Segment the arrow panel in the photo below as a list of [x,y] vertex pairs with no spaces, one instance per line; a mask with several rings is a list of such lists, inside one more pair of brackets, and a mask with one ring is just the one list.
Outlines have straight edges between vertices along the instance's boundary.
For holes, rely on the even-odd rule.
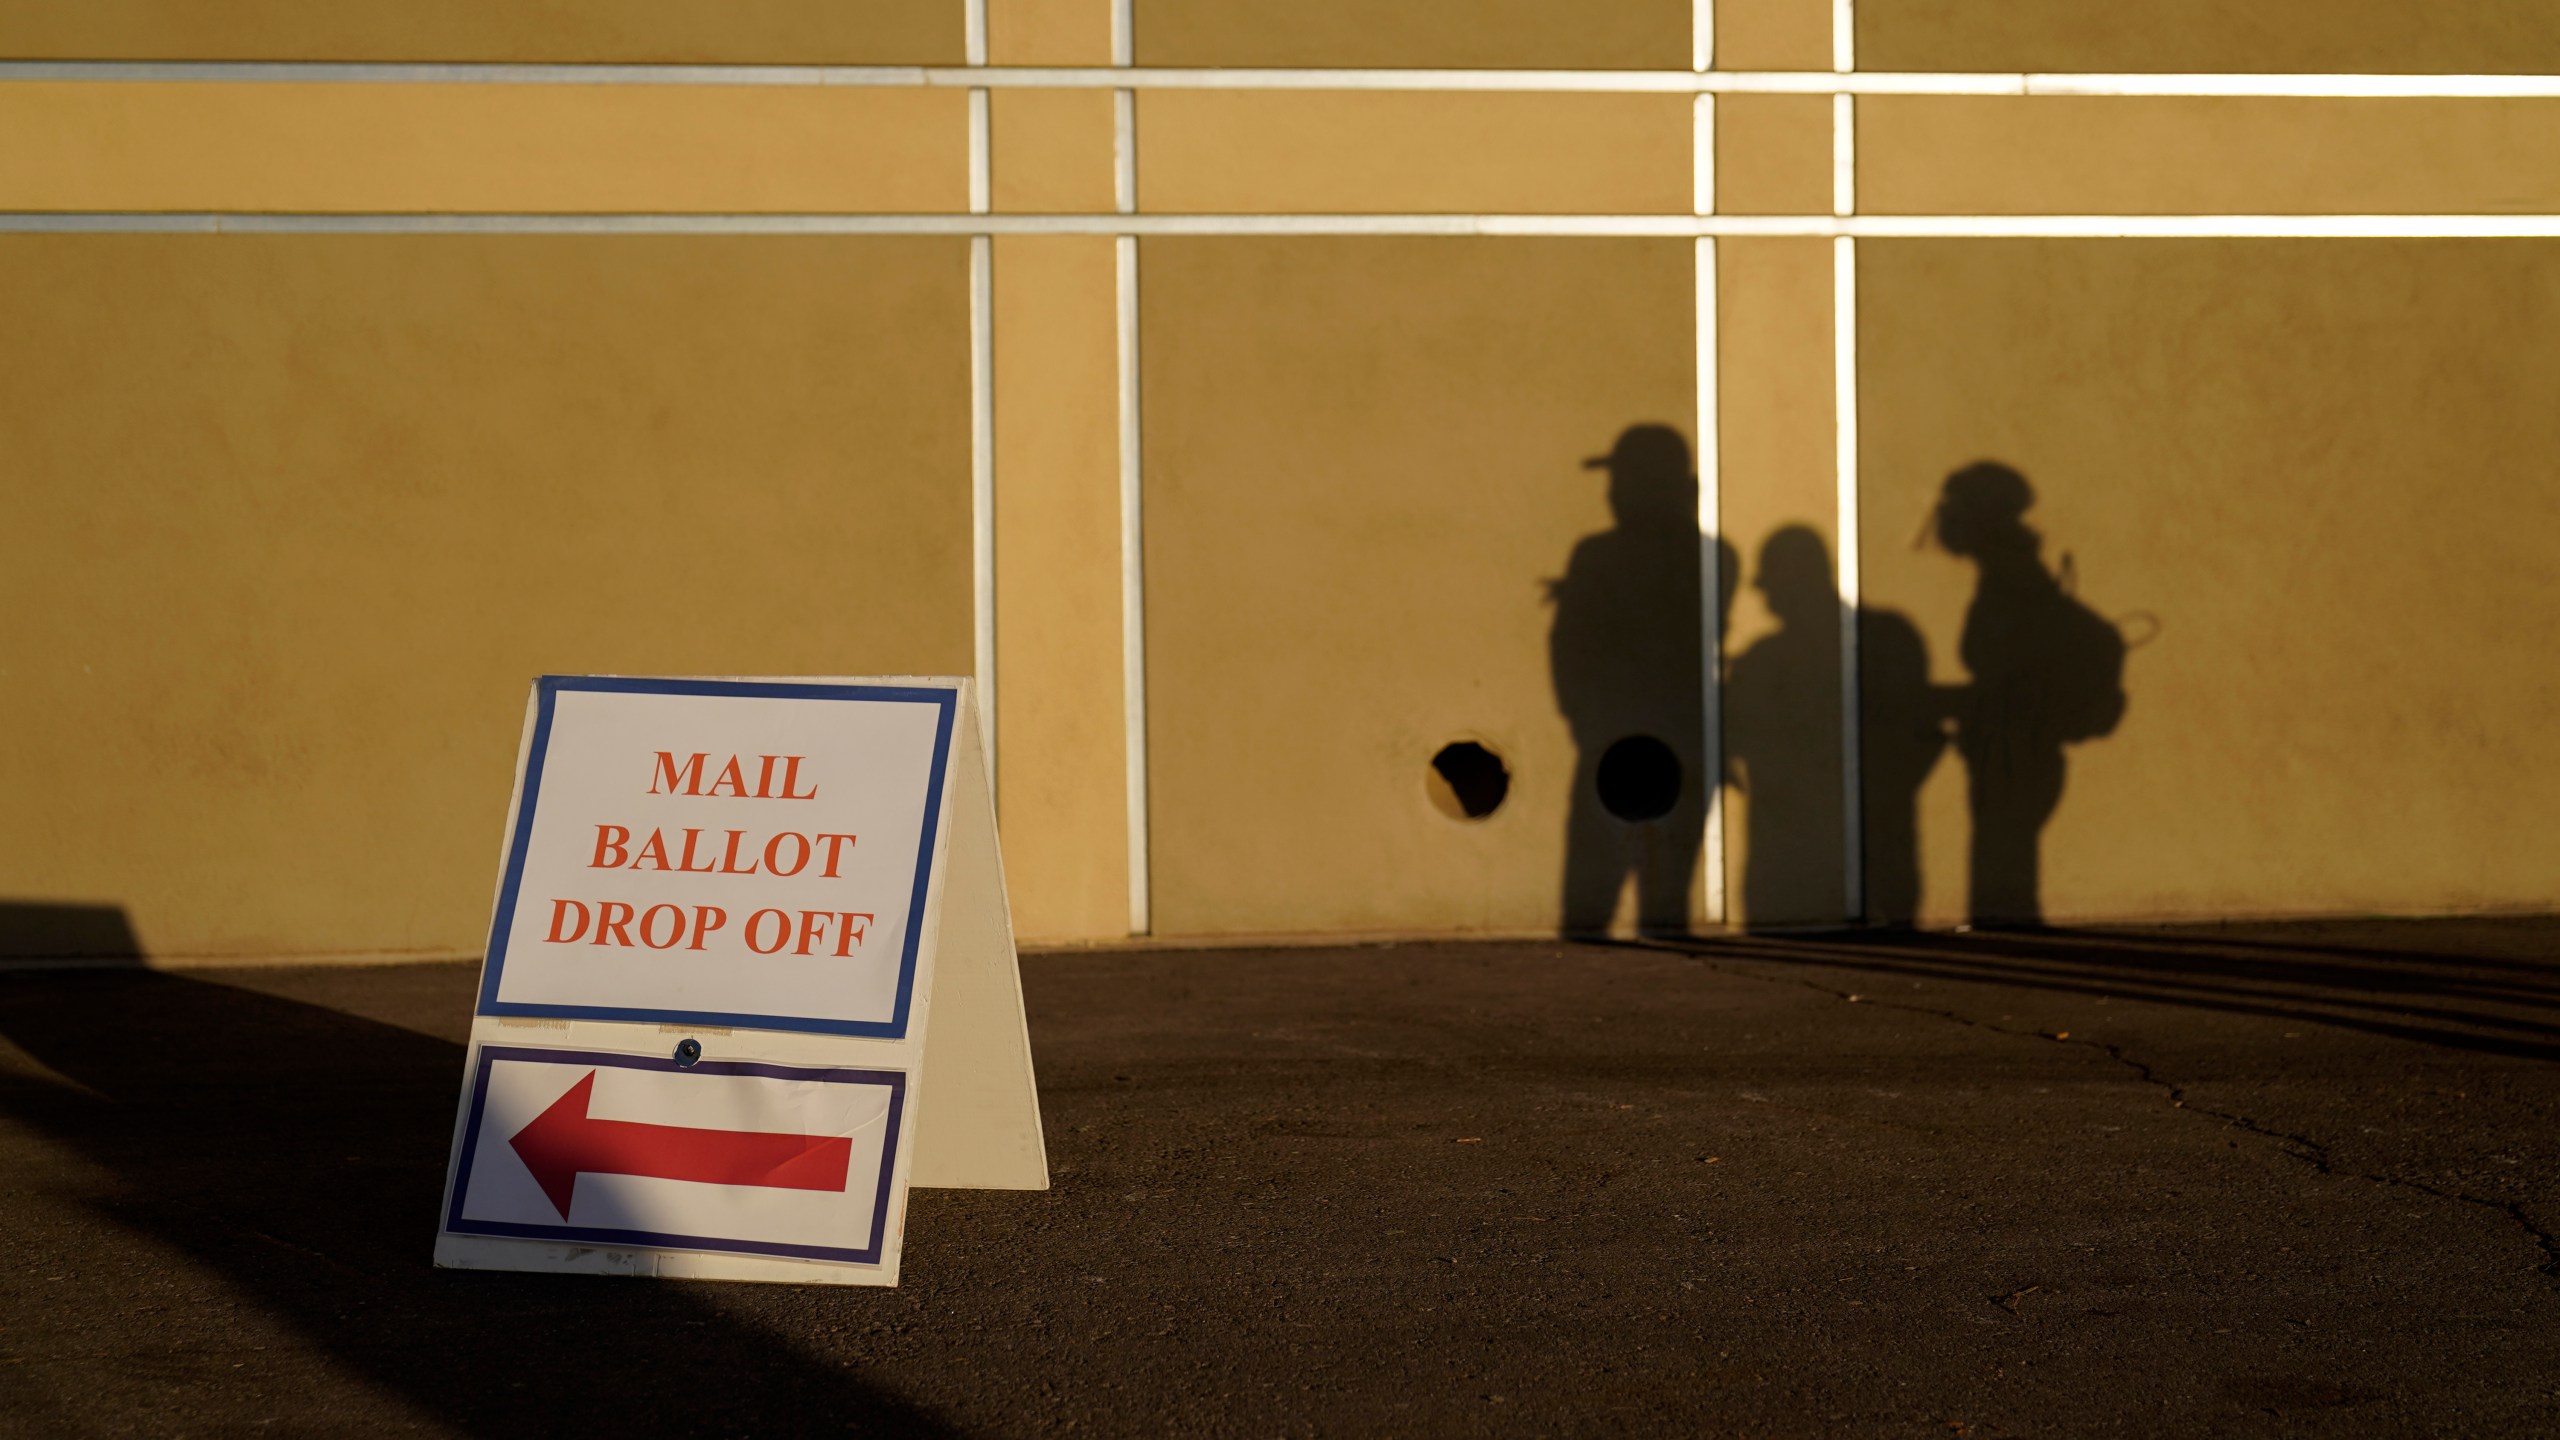
[[868,1264],[879,1264],[889,1217],[890,1180],[907,1077],[899,1071],[835,1069],[706,1059],[689,1066],[666,1057],[484,1045],[475,1060],[471,1101],[446,1227],[455,1233],[595,1245],[711,1250]]

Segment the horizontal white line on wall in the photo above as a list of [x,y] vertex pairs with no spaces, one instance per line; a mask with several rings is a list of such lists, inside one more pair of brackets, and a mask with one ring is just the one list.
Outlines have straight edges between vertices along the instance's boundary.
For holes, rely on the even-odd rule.
[[1850,216],[1411,214],[1296,215],[694,214],[328,214],[108,212],[0,212],[0,233],[405,234],[663,234],[955,236],[1028,234],[1241,236],[1358,235],[1670,238],[1721,237],[1980,238],[2560,238],[2560,214],[2462,215]]
[[[2050,74],[2026,74],[2021,93],[2033,95],[2277,98],[2560,98],[2560,76],[2538,75],[2156,74]],[[1988,91],[1947,93],[2003,93]]]
[[2253,73],[2113,74],[2094,73],[1383,69],[927,66],[868,66],[0,61],[0,82],[85,82],[900,87],[1579,92],[2338,98],[2560,98],[2560,75],[2311,74]]

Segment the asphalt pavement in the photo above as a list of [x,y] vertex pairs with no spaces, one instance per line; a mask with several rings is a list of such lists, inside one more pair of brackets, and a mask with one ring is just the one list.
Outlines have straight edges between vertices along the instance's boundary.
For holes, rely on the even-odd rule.
[[1197,952],[1130,950],[1028,956],[1024,974],[1055,1184],[1049,1193],[917,1191],[895,1291],[435,1271],[428,1262],[476,971],[471,965],[0,973],[0,1431],[12,1435],[1848,1435],[2556,1435],[2560,1418],[2560,919],[2519,919],[1949,935],[1757,937],[1656,945],[1489,943]]

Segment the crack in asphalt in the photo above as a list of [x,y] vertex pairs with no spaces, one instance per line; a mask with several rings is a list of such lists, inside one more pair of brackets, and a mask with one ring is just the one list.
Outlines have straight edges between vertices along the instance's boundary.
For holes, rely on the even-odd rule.
[[[2162,1077],[2153,1066],[2112,1043],[2068,1038],[2063,1034],[2011,1028],[1953,1011],[1870,996],[1862,992],[1844,990],[1800,975],[1770,976],[1732,968],[1710,953],[1685,948],[1677,951],[1717,972],[1766,983],[1790,983],[1846,1003],[1875,1005],[2007,1036],[2088,1049],[2132,1072],[2142,1083],[2162,1091],[2174,1108],[2222,1122],[2227,1126],[2272,1141],[2293,1158],[2314,1167],[2314,1172],[2416,1191],[2441,1200],[2479,1207],[2500,1213],[2527,1235],[2542,1257],[2535,1273],[2560,1282],[2560,1237],[2537,1222],[2521,1203],[2449,1189],[2425,1181],[2384,1173],[2338,1168],[2326,1143],[2309,1136],[2276,1129],[2249,1118],[2192,1101],[2183,1085]],[[1794,957],[1741,956],[1758,964],[1803,964]]]
[[2165,1092],[2174,1107],[2224,1122],[2228,1126],[2275,1142],[2320,1173],[2413,1190],[2443,1200],[2481,1207],[2501,1213],[2525,1232],[2543,1256],[2537,1273],[2560,1281],[2560,1239],[2533,1220],[2520,1203],[2446,1189],[2426,1181],[2385,1173],[2341,1168],[2334,1164],[2329,1145],[2312,1137],[2269,1127],[2247,1116],[2191,1102],[2184,1086],[2161,1077],[2150,1064],[2130,1055],[2114,1043],[2070,1040],[2039,1036],[2062,1044],[2079,1045],[2098,1051],[2148,1084]]

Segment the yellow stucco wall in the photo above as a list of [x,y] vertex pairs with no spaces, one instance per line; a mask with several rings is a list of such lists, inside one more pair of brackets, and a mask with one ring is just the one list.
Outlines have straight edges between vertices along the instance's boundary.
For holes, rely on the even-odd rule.
[[1832,6],[1825,0],[1718,0],[1713,9],[1715,60],[1718,68],[1730,70],[1827,70],[1832,62]]
[[997,697],[999,806],[1016,923],[1035,942],[1125,936],[1130,917],[1122,639],[1114,242],[1108,237],[1002,237],[992,246],[995,349]]
[[[1156,928],[1163,935],[1409,930],[1528,930],[1555,924],[1575,752],[1548,663],[1549,581],[1566,576],[1576,543],[1611,527],[1606,476],[1582,466],[1632,424],[1668,421],[1685,430],[1694,395],[1689,246],[1676,242],[1339,239],[1145,241],[1148,652]],[[1455,740],[1480,740],[1505,756],[1515,777],[1511,798],[1487,820],[1456,820],[1432,808],[1425,783],[1433,753]],[[1695,723],[1695,664],[1640,695],[1603,695],[1632,729],[1663,712]],[[1687,574],[1649,577],[1658,598],[1695,606],[1694,540]],[[1699,737],[1663,734],[1697,775]],[[1629,611],[1618,634],[1661,621]],[[1683,817],[1694,827],[1700,791],[1692,785]]]
[[2560,70],[2560,15],[2541,0],[2436,0],[2418,6],[2397,0],[2264,0],[2242,5],[2223,0],[2157,0],[2141,5],[2092,5],[2079,0],[1859,0],[1856,10],[1858,64],[1873,69],[2130,72],[2545,73]]
[[[1102,90],[1061,91],[1013,90],[991,95],[991,142],[998,163],[991,165],[991,205],[998,212],[1063,213],[1110,211],[1115,201],[1113,96]],[[947,205],[916,208],[953,208]]]
[[1832,144],[1830,96],[1745,94],[1720,97],[1715,101],[1715,174],[1717,211],[1731,215],[1800,215],[1828,213],[1832,200]]
[[1161,66],[1682,68],[1690,62],[1690,5],[1687,0],[1627,0],[1597,7],[1577,0],[1477,0],[1461,5],[1429,0],[1140,0],[1135,32],[1138,63]]
[[[2550,904],[2560,838],[2549,818],[2560,804],[2560,686],[2547,659],[2560,628],[2560,405],[2560,246],[2550,242],[1877,242],[1861,258],[1866,596],[1916,621],[1942,685],[1968,679],[1957,651],[1975,572],[1940,548],[1915,543],[1948,472],[1987,457],[2022,471],[2037,493],[2027,519],[2054,565],[2068,553],[2086,603],[2148,640],[2126,658],[2127,712],[2116,734],[2067,748],[2067,780],[2045,838],[2045,904],[2058,918],[2419,910]],[[1964,767],[1947,756],[1921,794],[1920,863],[1931,918],[1963,918],[1969,853]]]
[[1880,214],[2413,213],[2547,213],[2560,208],[2560,100],[2333,99],[2078,97],[1889,97],[1865,100],[1859,121],[1859,207]]
[[781,674],[966,672],[970,663],[964,241],[854,239],[4,236],[0,251],[0,450],[11,522],[0,530],[0,734],[0,780],[20,821],[0,830],[8,897],[118,903],[157,956],[469,949],[484,928],[526,687],[539,672]]
[[1786,604],[1802,578],[1804,551],[1781,534],[1808,531],[1837,579],[1831,245],[1821,238],[1729,239],[1718,246],[1723,534],[1731,545],[1733,601],[1724,639],[1729,675],[1723,695],[1730,919],[1757,927],[1835,923],[1846,911],[1842,839],[1840,664],[1836,596],[1806,608]]
[[1153,211],[1228,213],[1363,211],[1689,213],[1691,104],[1685,96],[1205,91],[1168,90],[1143,93],[1137,102],[1141,207]]
[[[0,579],[19,624],[0,638],[0,770],[27,821],[0,838],[0,901],[118,905],[160,956],[466,951],[478,943],[524,679],[543,669],[764,673],[965,671],[973,664],[967,242],[961,237],[0,235]],[[2553,242],[1861,241],[1858,261],[1865,898],[1853,907],[1844,872],[1834,419],[1832,242],[1817,237],[1719,241],[1716,427],[1728,588],[1723,724],[1728,918],[1768,926],[1968,915],[1968,771],[1896,697],[1961,693],[1968,565],[1915,541],[1950,470],[1993,457],[2029,476],[2048,555],[2136,635],[2123,728],[2069,751],[2039,896],[2059,919],[2551,904],[2537,640],[2553,623]],[[1696,834],[1709,765],[1696,709],[1697,534],[1676,519],[1620,570],[1593,728],[1667,732],[1688,781],[1671,820],[1568,839],[1591,784],[1547,646],[1579,540],[1612,533],[1611,472],[1583,468],[1634,424],[1697,436],[1694,252],[1687,240],[1349,238],[1152,238],[1139,245],[1144,621],[1154,928],[1162,936],[1530,931],[1587,921],[1584,869],[1660,867]],[[0,82],[0,211],[821,216],[967,211],[969,99],[959,87],[80,79]],[[1109,237],[1007,236],[992,244],[995,661],[1000,807],[1018,927],[1035,944],[1123,939],[1131,920],[1116,265]],[[2551,212],[2560,196],[2549,101],[1871,97],[1857,102],[1857,207],[1866,214]],[[1147,215],[1689,213],[1696,132],[1688,96],[1143,89],[1136,100],[1137,203]],[[40,0],[0,12],[0,58],[960,64],[961,5],[356,4]],[[1861,0],[1856,57],[1864,69],[2560,72],[2560,18],[2528,0],[2095,7],[2058,0]],[[1689,4],[1140,0],[1134,46],[1144,65],[1688,68]],[[1027,87],[992,95],[990,208],[1010,216],[1112,212],[1114,103],[1106,90]],[[1734,216],[1830,213],[1831,98],[1735,94],[1713,104],[1717,207]],[[1726,69],[1829,69],[1828,0],[1720,0],[1715,63]],[[991,0],[989,57],[1002,66],[1108,63],[1108,0]],[[1513,789],[1491,820],[1452,820],[1425,785],[1431,753],[1461,738],[1502,751]]]
[[607,212],[932,211],[966,207],[965,94],[956,90],[766,87],[119,82],[0,85],[0,194],[10,209],[337,212]]

